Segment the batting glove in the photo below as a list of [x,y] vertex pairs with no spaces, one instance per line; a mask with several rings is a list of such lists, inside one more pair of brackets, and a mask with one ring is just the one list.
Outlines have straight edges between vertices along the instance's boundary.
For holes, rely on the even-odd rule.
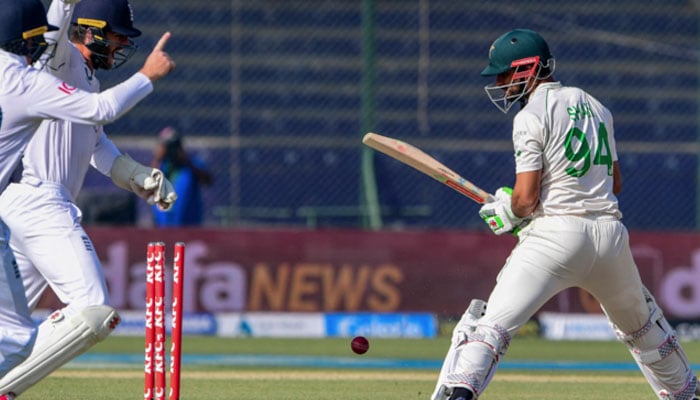
[[177,196],[173,186],[160,170],[145,166],[135,161],[127,155],[121,155],[115,159],[110,172],[110,176],[115,184],[120,187],[131,191],[147,201],[150,205],[157,204],[161,210],[168,210],[176,200]]
[[496,200],[483,205],[479,211],[480,217],[486,222],[489,227],[496,235],[500,235],[504,233],[511,233],[516,235],[525,219],[515,216],[512,211],[511,204],[512,188],[504,187],[497,190],[494,196]]

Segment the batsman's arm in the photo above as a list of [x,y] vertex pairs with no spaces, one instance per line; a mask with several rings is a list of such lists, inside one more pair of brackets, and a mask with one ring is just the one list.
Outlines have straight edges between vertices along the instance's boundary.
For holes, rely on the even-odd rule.
[[541,186],[541,170],[523,172],[516,174],[516,181],[512,191],[511,209],[515,216],[522,218],[526,218],[532,214],[536,208],[539,202]]

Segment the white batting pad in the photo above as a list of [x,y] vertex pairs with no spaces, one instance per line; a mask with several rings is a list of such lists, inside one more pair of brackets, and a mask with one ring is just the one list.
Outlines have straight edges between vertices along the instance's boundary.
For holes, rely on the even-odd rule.
[[18,395],[72,359],[107,337],[120,322],[120,317],[114,308],[102,305],[87,307],[79,313],[71,317],[66,318],[60,309],[55,312],[39,326],[35,345],[27,359],[12,370],[0,380],[0,393],[7,393],[11,392]]
[[445,400],[449,397],[451,390],[445,384],[449,375],[453,373],[457,368],[457,364],[459,360],[459,354],[458,350],[459,346],[468,341],[469,335],[473,334],[477,327],[479,319],[484,315],[487,305],[485,301],[478,299],[473,299],[470,304],[453,330],[450,347],[443,362],[437,383],[430,400]]

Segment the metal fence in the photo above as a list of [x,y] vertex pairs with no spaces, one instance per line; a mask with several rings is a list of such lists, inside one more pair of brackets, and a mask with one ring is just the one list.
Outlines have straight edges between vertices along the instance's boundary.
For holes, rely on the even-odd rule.
[[[368,227],[367,196],[375,181],[382,228],[482,228],[474,203],[426,177],[378,153],[363,161],[362,134],[371,130],[414,143],[489,191],[514,183],[514,170],[510,134],[513,112],[505,116],[490,103],[482,88],[489,82],[478,75],[486,63],[490,44],[497,36],[513,28],[526,27],[540,32],[549,42],[557,61],[556,77],[565,84],[582,87],[605,103],[613,112],[625,188],[620,200],[626,223],[631,229],[696,230],[698,209],[698,9],[695,1],[662,0],[524,1],[392,0],[217,0],[195,1],[132,0],[136,26],[144,31],[138,55],[121,69],[99,75],[106,88],[136,71],[161,33],[169,29],[174,34],[167,48],[179,67],[157,85],[155,93],[107,130],[119,146],[146,163],[158,130],[171,125],[185,134],[187,146],[208,161],[215,174],[216,185],[206,190],[207,225],[248,226]],[[85,184],[88,191],[108,181],[91,175]],[[363,166],[372,173],[363,179]]]

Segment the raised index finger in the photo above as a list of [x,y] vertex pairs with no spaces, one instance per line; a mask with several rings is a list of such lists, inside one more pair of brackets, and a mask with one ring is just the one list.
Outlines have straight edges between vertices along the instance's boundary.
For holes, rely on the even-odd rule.
[[164,49],[165,45],[169,39],[171,35],[170,32],[167,32],[163,34],[154,48],[154,50],[160,50],[162,51]]

